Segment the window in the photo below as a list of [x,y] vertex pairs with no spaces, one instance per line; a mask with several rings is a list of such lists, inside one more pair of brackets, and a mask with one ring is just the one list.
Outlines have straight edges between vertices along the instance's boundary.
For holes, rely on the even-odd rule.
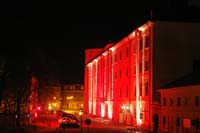
[[166,116],[163,116],[163,125],[167,124],[166,123]]
[[163,106],[166,106],[166,97],[164,97],[163,100]]
[[127,47],[126,49],[126,57],[128,57],[129,53],[129,49]]
[[170,99],[170,105],[171,107],[174,103],[173,99],[171,97]]
[[140,96],[142,96],[142,83],[140,83]]
[[126,88],[126,97],[128,97],[128,85]]
[[145,96],[148,96],[149,90],[149,84],[147,80],[145,83]]
[[133,48],[133,52],[136,53],[136,45],[134,45]]
[[139,66],[139,71],[141,74],[142,70],[142,63],[140,63]]
[[184,99],[184,106],[188,106],[188,98],[186,96]]
[[199,96],[195,96],[195,106],[199,106]]
[[126,76],[128,76],[128,68],[126,68]]
[[179,97],[177,97],[177,106],[181,106],[181,98]]
[[148,71],[149,69],[149,61],[145,61],[145,71]]
[[149,37],[147,35],[145,38],[145,48],[148,48],[149,46]]
[[141,38],[140,41],[140,51],[143,49],[142,40]]
[[120,99],[122,96],[122,87],[120,87]]
[[122,52],[120,52],[120,60],[122,60]]

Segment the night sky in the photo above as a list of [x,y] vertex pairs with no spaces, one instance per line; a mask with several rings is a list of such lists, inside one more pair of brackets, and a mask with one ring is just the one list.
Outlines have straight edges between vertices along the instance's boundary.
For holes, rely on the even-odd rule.
[[[183,18],[190,13],[183,11],[188,5],[185,0],[176,0],[176,2],[169,2],[175,0],[168,0],[168,3],[159,2],[158,0],[142,0],[108,1],[96,0],[74,1],[76,0],[70,1],[66,0],[64,1],[26,0],[8,0],[0,3],[0,55],[6,59],[8,67],[8,71],[13,72],[11,71],[25,70],[29,69],[35,73],[43,82],[45,79],[52,80],[58,80],[64,83],[83,83],[84,65],[84,50],[90,48],[103,47],[110,41],[115,42],[120,40],[134,30],[136,27],[141,25],[151,18],[150,14],[151,8],[159,18],[175,18],[179,16]],[[200,5],[197,1],[195,5],[195,0],[190,0],[190,6],[196,5]]]

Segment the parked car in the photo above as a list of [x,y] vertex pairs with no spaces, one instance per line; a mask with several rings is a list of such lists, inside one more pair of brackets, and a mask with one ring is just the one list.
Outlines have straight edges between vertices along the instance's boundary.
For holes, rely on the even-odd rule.
[[76,128],[80,127],[79,122],[79,121],[75,115],[66,113],[62,113],[59,117],[58,119],[59,127],[59,128],[64,129],[70,127]]

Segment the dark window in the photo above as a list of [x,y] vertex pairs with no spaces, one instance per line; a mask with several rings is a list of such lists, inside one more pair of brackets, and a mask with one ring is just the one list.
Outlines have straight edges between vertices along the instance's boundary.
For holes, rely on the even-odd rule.
[[142,96],[142,82],[140,85],[140,96]]
[[166,106],[166,97],[164,97],[163,100],[163,106]]
[[184,106],[188,106],[188,98],[186,96],[184,99]]
[[128,68],[126,68],[126,76],[128,76]]
[[172,106],[174,102],[172,98],[170,98],[170,105]]
[[126,49],[126,57],[128,57],[129,53],[129,49],[127,47]]
[[122,60],[122,52],[120,52],[120,60]]
[[126,97],[128,97],[128,85],[126,88]]
[[181,98],[179,96],[177,99],[177,106],[181,106]]
[[166,123],[166,116],[163,116],[163,125],[167,124]]
[[122,96],[122,87],[120,87],[120,99]]
[[195,96],[195,106],[199,106],[199,96]]
[[149,90],[149,84],[147,80],[145,83],[145,96],[148,96]]
[[145,61],[145,71],[148,71],[149,69],[149,61]]
[[142,50],[143,49],[142,40],[141,38],[140,40],[140,50]]
[[142,70],[142,63],[140,63],[139,66],[139,71],[141,74]]
[[148,48],[149,46],[149,38],[150,37],[146,36],[145,41],[145,48]]

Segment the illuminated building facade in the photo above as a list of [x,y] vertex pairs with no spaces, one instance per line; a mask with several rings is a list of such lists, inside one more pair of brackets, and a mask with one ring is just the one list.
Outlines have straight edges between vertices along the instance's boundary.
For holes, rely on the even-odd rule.
[[155,122],[159,121],[160,107],[160,95],[157,91],[160,87],[192,71],[192,65],[190,65],[192,60],[200,57],[200,48],[198,36],[200,33],[200,24],[196,23],[175,22],[161,21],[149,21],[137,28],[127,36],[121,40],[115,43],[109,44],[104,48],[97,48],[85,50],[84,100],[84,112],[95,116],[110,119],[115,122],[130,125],[139,125],[144,128],[152,130],[156,128]]
[[76,113],[76,114],[81,110],[83,109],[83,105],[84,93],[83,84],[67,84],[63,85],[63,86],[61,90],[61,100],[62,98],[61,105],[61,110],[65,112],[72,113]]
[[38,106],[42,107],[40,112],[49,113],[47,112],[56,113],[56,111],[60,110],[60,106],[61,102],[60,104],[61,94],[61,87],[60,83],[54,82],[50,83],[52,84],[44,85],[39,91],[39,102]]

